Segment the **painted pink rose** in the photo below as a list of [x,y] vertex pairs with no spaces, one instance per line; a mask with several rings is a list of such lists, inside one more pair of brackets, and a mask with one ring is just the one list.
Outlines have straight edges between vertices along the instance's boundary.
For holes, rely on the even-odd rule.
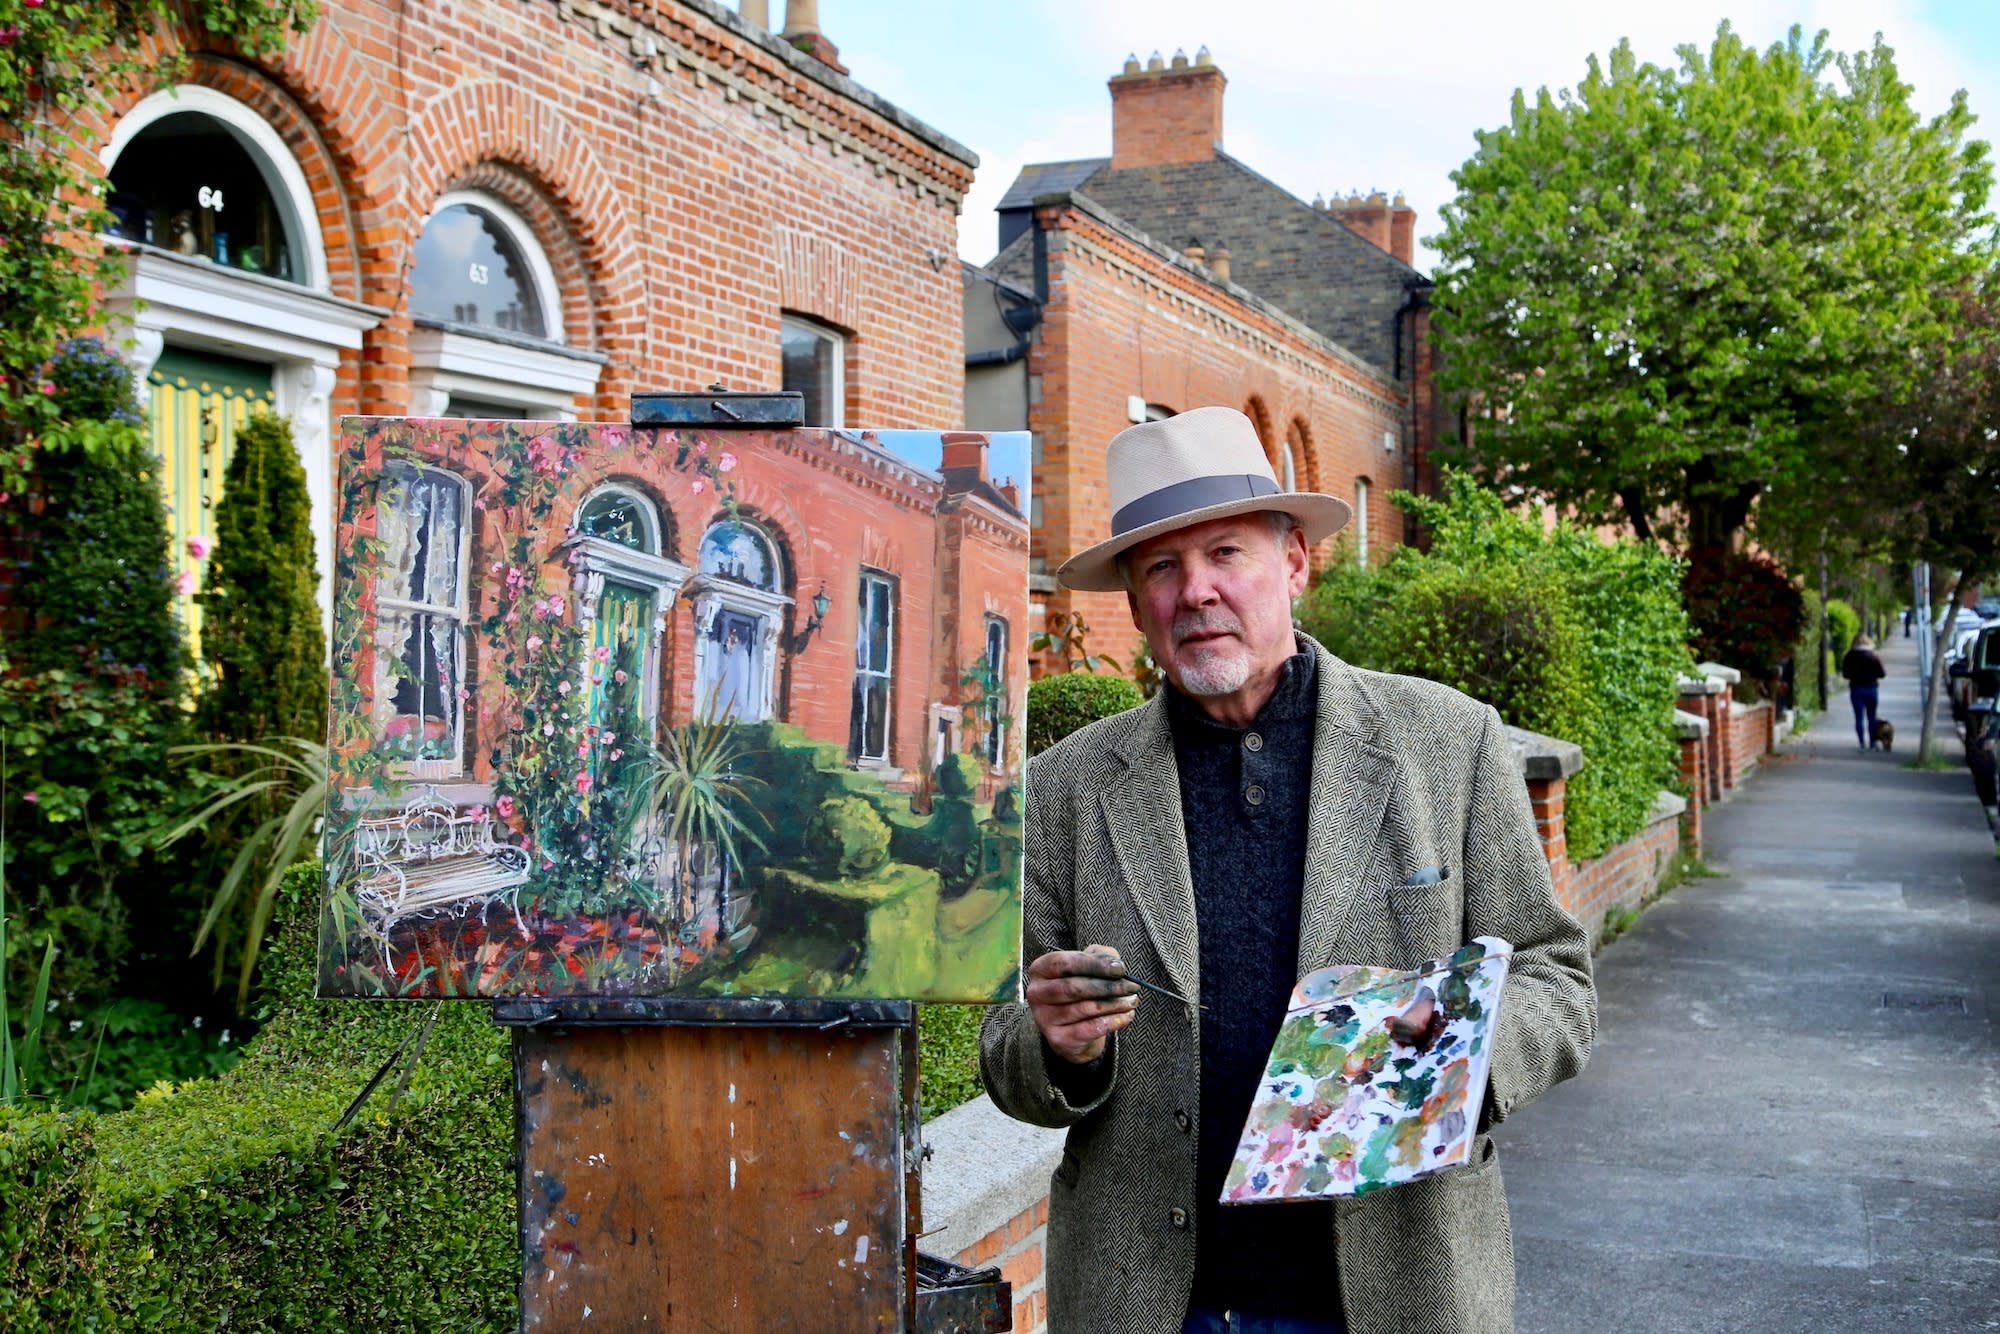
[[545,737],[549,737],[554,735],[555,729],[552,723],[545,723],[542,730]]
[[496,799],[495,809],[501,818],[505,819],[510,818],[514,815],[516,807],[514,798],[510,795],[502,795]]
[[197,576],[191,571],[182,571],[176,581],[176,588],[178,593],[182,595],[191,595],[196,591],[198,584]]
[[613,749],[610,754],[610,759],[615,762],[621,759],[624,753],[621,749]]
[[627,680],[627,674],[623,669],[614,671],[613,678],[615,683],[622,684]]
[[609,647],[600,645],[593,649],[593,656],[597,662],[601,663],[609,661],[611,651]]
[[187,552],[191,558],[198,561],[207,559],[214,547],[214,539],[206,535],[197,534],[188,538],[186,544]]
[[526,648],[531,653],[538,650],[545,643],[539,635],[531,635],[526,642]]
[[727,473],[733,470],[737,465],[737,460],[735,454],[728,452],[724,452],[719,456],[718,469],[721,473]]
[[552,617],[560,618],[565,614],[566,600],[562,594],[552,596],[549,600],[550,613]]
[[690,489],[692,494],[697,496],[703,494],[706,489],[706,484],[700,479],[695,479],[691,484]]
[[579,794],[586,794],[591,790],[593,782],[591,774],[586,770],[578,773],[575,778],[574,785]]
[[577,749],[578,758],[587,760],[589,756],[589,745],[588,741],[578,742]]
[[571,692],[571,683],[565,678],[558,683],[558,688],[559,694],[566,696]]
[[709,443],[704,439],[697,439],[695,446],[695,452],[698,456],[705,457],[709,451]]

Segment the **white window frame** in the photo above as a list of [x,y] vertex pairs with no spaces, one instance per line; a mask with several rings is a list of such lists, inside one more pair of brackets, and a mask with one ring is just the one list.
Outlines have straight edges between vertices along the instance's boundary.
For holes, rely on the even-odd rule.
[[[887,572],[865,567],[859,573],[857,607],[855,684],[858,688],[864,680],[883,680],[885,698],[883,724],[882,755],[870,755],[865,749],[867,731],[864,718],[860,731],[861,743],[849,760],[862,767],[888,767],[893,753],[893,720],[895,697],[895,666],[898,643],[896,594],[898,580]],[[863,667],[859,656],[868,639],[867,590],[871,585],[880,587],[888,611],[887,664],[880,669]]]
[[1365,567],[1369,566],[1369,547],[1368,500],[1370,484],[1366,477],[1356,478],[1355,487],[1354,522],[1356,561],[1358,566]]
[[394,716],[393,699],[397,678],[388,665],[401,657],[390,633],[390,612],[448,618],[457,625],[456,679],[448,688],[455,722],[451,757],[444,759],[393,760],[391,771],[415,779],[456,778],[466,774],[465,717],[467,700],[457,693],[466,689],[469,646],[469,570],[472,522],[472,489],[468,479],[448,469],[415,463],[398,463],[392,467],[407,468],[419,478],[441,478],[458,487],[460,496],[456,586],[452,604],[424,602],[390,595],[385,576],[378,576],[376,593],[377,615],[377,652],[374,676],[374,711],[377,725],[385,727]]
[[786,329],[794,329],[818,338],[829,340],[833,345],[831,399],[827,422],[806,422],[807,427],[845,428],[845,374],[847,350],[847,336],[838,330],[802,315],[787,313],[780,317],[780,372],[782,381],[782,359],[783,337]]
[[441,194],[425,219],[425,227],[447,208],[462,205],[484,212],[497,222],[521,255],[528,271],[525,276],[542,309],[547,334],[539,339],[526,335],[488,337],[420,324],[411,330],[411,413],[419,417],[444,416],[453,395],[524,409],[532,419],[577,420],[576,398],[594,394],[605,359],[564,347],[565,327],[560,287],[544,250],[528,222],[503,201],[483,191],[459,190]]
[[[1012,629],[1007,619],[994,613],[987,613],[984,618],[985,639],[982,652],[1000,689],[999,696],[989,696],[984,705],[990,726],[984,758],[993,772],[1000,773],[1005,769],[1007,728],[1001,720],[1007,703],[1007,656]],[[993,634],[997,628],[1000,637],[998,660],[993,660]]]
[[[761,629],[758,642],[754,644],[752,670],[757,689],[755,719],[738,718],[744,722],[776,718],[776,673],[779,630],[795,600],[778,591],[760,588],[700,570],[700,551],[716,527],[728,522],[752,529],[764,543],[771,565],[772,581],[782,587],[787,575],[775,540],[764,526],[748,518],[731,519],[725,515],[714,519],[704,529],[696,550],[696,563],[686,589],[694,601],[696,682],[703,680],[710,670],[709,659],[718,649],[711,636],[718,615],[726,609],[758,618]],[[698,714],[705,705],[699,697],[693,703]]]

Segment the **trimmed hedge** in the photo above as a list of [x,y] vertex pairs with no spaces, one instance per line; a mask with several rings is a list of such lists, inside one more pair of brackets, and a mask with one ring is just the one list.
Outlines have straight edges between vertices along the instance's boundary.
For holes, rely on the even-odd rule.
[[1031,757],[1089,723],[1142,704],[1143,696],[1138,685],[1126,677],[1082,672],[1073,672],[1041,678],[1030,685],[1027,700],[1027,747]]
[[0,1188],[9,1204],[0,1225],[0,1328],[25,1330],[158,1327],[506,1329],[516,1322],[518,1266],[512,1172],[513,1121],[506,1039],[481,1005],[444,1005],[402,1099],[391,1108],[388,1079],[344,1132],[331,1127],[378,1067],[431,1012],[430,1007],[311,1000],[318,869],[306,865],[287,877],[285,922],[265,967],[267,1022],[240,1064],[217,1079],[155,1087],[132,1110],[104,1116],[14,1113],[0,1120]]
[[1567,523],[1548,530],[1461,475],[1446,474],[1442,498],[1393,497],[1428,529],[1434,539],[1428,553],[1400,547],[1382,568],[1364,568],[1342,559],[1329,566],[1296,607],[1299,624],[1338,656],[1359,666],[1411,674],[1444,682],[1495,705],[1506,722],[1579,744],[1586,766],[1567,784],[1565,812],[1569,851],[1579,860],[1597,856],[1641,830],[1660,790],[1680,786],[1672,721],[1679,673],[1689,665],[1687,620],[1679,598],[1680,564],[1655,549],[1629,541],[1609,544]]

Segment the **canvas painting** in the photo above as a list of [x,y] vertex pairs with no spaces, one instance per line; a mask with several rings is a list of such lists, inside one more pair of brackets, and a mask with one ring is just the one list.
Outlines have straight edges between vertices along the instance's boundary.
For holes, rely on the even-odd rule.
[[1223,1189],[1224,1204],[1365,1194],[1466,1163],[1478,1122],[1511,947],[1496,938],[1478,937],[1452,954],[1409,971],[1340,965],[1308,974],[1296,986]]
[[804,429],[681,429],[581,423],[348,418],[341,430],[321,994],[364,997],[741,995],[983,1002],[1017,997],[1019,982],[1022,745],[1028,639],[1026,435]]

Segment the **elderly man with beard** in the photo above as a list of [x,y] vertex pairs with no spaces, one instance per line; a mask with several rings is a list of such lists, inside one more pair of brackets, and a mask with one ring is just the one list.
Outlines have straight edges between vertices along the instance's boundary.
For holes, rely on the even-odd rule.
[[[1514,1273],[1505,1197],[1488,1125],[1583,1067],[1596,1022],[1587,933],[1557,904],[1521,777],[1495,710],[1437,683],[1353,669],[1292,627],[1291,604],[1309,582],[1308,550],[1347,522],[1350,507],[1336,497],[1280,489],[1248,418],[1214,406],[1120,432],[1106,453],[1114,536],[1070,558],[1058,576],[1071,589],[1122,590],[1168,686],[1144,706],[1085,727],[1032,760],[1026,781],[1025,1005],[994,1007],[982,1028],[982,1075],[998,1107],[1021,1120],[1069,1130],[1051,1188],[1046,1282],[1052,1330],[1160,1334],[1182,1331],[1437,1331],[1511,1329]],[[1224,1179],[1296,977],[1335,962],[1410,967],[1487,934],[1515,947],[1470,1165],[1352,1200],[1219,1206]],[[1132,977],[1178,994],[1142,996]]]

